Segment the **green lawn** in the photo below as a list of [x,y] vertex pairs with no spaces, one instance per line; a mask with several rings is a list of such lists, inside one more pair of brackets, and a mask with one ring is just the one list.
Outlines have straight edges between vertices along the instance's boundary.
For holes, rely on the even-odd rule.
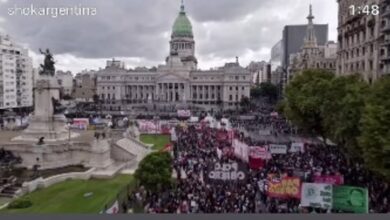
[[[120,192],[122,197],[127,194],[125,189],[129,184],[134,187],[134,180],[133,176],[127,175],[121,175],[109,180],[70,180],[56,184],[48,188],[35,191],[22,197],[22,199],[28,199],[34,204],[30,207],[25,209],[6,209],[0,210],[0,213],[33,213],[42,214],[51,213],[55,214],[70,213],[99,213],[104,208],[105,204],[111,205]],[[93,192],[92,196],[85,198],[84,193]]]
[[153,144],[153,150],[159,150],[163,149],[166,144],[170,143],[170,136],[168,135],[163,135],[147,134],[143,134],[141,135],[140,136],[140,140],[144,143],[149,144]]

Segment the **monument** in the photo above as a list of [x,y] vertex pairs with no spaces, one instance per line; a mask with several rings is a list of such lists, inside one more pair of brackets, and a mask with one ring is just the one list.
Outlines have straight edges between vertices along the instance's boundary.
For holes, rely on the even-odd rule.
[[67,119],[63,113],[65,109],[60,103],[60,88],[54,77],[55,69],[53,56],[48,48],[45,52],[40,51],[45,57],[34,88],[34,111],[30,118],[28,127],[23,132],[14,132],[8,135],[8,140],[0,141],[0,148],[10,151],[23,160],[21,166],[31,169],[37,166],[41,169],[52,169],[64,167],[72,165],[82,165],[94,170],[91,175],[96,178],[107,178],[111,177],[123,169],[136,166],[145,155],[150,152],[147,146],[139,141],[139,130],[133,122],[127,132],[127,138],[123,138],[118,140],[110,135],[109,126],[111,124],[107,123],[102,131],[88,131],[71,132],[70,128],[67,124]]
[[21,135],[14,138],[13,140],[28,141],[37,141],[42,140],[45,142],[53,142],[70,139],[75,137],[79,134],[70,132],[66,126],[67,120],[63,113],[65,109],[60,103],[60,87],[54,77],[55,71],[55,62],[52,54],[51,54],[49,49],[44,52],[41,49],[40,52],[45,56],[44,60],[44,64],[41,64],[41,69],[39,73],[39,76],[36,80],[36,84],[34,88],[34,112],[30,119],[28,128],[23,131]]

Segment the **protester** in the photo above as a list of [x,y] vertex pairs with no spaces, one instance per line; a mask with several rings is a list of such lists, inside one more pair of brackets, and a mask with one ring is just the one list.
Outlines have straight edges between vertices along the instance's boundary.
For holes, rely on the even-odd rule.
[[[176,186],[154,193],[138,191],[137,201],[143,205],[147,213],[316,213],[343,212],[339,210],[330,210],[318,208],[301,207],[299,198],[275,198],[268,195],[267,190],[268,185],[267,178],[269,174],[293,176],[299,176],[303,182],[313,182],[317,176],[325,175],[329,176],[336,175],[343,175],[345,185],[363,187],[369,189],[369,207],[371,213],[385,213],[390,212],[390,189],[388,184],[380,177],[366,170],[361,161],[348,161],[344,154],[335,146],[325,146],[321,144],[306,144],[304,152],[290,153],[274,155],[267,162],[263,168],[258,170],[251,170],[246,162],[239,159],[231,151],[225,151],[232,148],[232,142],[228,139],[221,140],[218,136],[221,131],[217,129],[206,128],[198,129],[193,125],[186,128],[176,128],[177,141],[174,146],[173,151],[174,158],[173,167],[177,175]],[[208,175],[216,163],[229,164],[236,164],[245,174],[245,180],[219,180],[211,179]],[[236,134],[236,138],[252,146],[260,146],[265,143],[253,140],[241,134]]]

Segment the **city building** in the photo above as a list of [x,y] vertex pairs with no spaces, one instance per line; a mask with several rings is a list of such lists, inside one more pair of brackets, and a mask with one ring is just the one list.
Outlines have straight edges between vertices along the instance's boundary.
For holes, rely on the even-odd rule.
[[32,59],[28,55],[28,50],[14,43],[9,36],[0,33],[0,109],[10,109],[32,107],[33,103],[33,76]]
[[61,93],[62,97],[66,95],[69,96],[73,95],[72,94],[74,82],[73,81],[73,76],[71,72],[69,71],[65,72],[60,70],[56,72],[55,77],[59,86],[61,87]]
[[[368,15],[364,13],[358,13],[352,14],[350,6],[355,5],[356,7],[365,5],[370,6],[370,12],[371,10],[371,6],[379,5],[380,0],[338,0],[339,8],[338,16],[339,20],[338,29],[338,43],[337,74],[340,75],[359,74],[367,81],[371,83],[372,82],[379,78],[383,64],[381,65],[379,56],[381,27],[380,20],[381,16],[372,14]],[[386,32],[386,29],[384,25],[382,31]]]
[[93,102],[94,95],[96,95],[96,72],[94,71],[84,71],[80,73],[79,73],[75,76],[74,83],[74,88],[72,96],[76,101],[81,102]]
[[192,109],[213,110],[238,108],[242,97],[250,97],[250,88],[252,80],[251,72],[240,66],[238,56],[235,62],[225,64],[225,66],[216,69],[208,70],[201,70],[197,68],[198,61],[195,56],[195,41],[191,23],[186,14],[184,6],[182,3],[179,14],[174,23],[170,43],[170,51],[168,56],[164,65],[160,65],[156,68],[146,69],[139,69],[129,70],[120,65],[119,66],[112,62],[108,61],[106,68],[97,72],[97,93],[100,99],[105,103],[103,109],[111,111],[130,111],[135,108],[147,106],[153,106],[153,108],[179,108],[186,106]]
[[283,50],[283,42],[284,41],[280,40],[272,47],[271,52],[270,64],[271,70],[271,83],[277,86],[281,86],[282,82],[283,70],[282,66]]
[[[283,72],[282,81],[282,88],[284,88],[287,82],[288,76],[288,72],[287,70],[290,64],[290,55],[295,54],[301,51],[304,41],[306,35],[307,25],[288,25],[283,28],[282,47],[282,68]],[[314,24],[314,30],[317,40],[317,44],[321,46],[321,45],[325,45],[328,41],[328,24]]]
[[288,68],[288,82],[294,77],[294,75],[298,74],[304,70],[309,69],[322,69],[327,70],[334,73],[336,72],[337,48],[337,44],[334,42],[328,42],[323,46],[319,46],[317,42],[317,38],[315,33],[313,21],[315,17],[313,16],[312,9],[312,5],[310,5],[310,10],[309,14],[307,18],[308,22],[305,39],[301,51],[295,54],[290,55],[290,64]]
[[258,85],[263,82],[266,82],[268,74],[267,73],[267,69],[268,63],[265,61],[256,62],[252,61],[247,67],[246,69],[252,74],[252,82],[257,85]]
[[381,70],[381,74],[390,74],[390,0],[383,0],[380,5],[381,25],[381,36],[380,41],[381,45],[380,60]]

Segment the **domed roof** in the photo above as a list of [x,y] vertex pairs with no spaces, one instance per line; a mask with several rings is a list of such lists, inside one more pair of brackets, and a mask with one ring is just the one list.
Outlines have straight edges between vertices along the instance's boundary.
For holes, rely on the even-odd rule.
[[176,19],[173,26],[172,33],[172,37],[193,37],[192,26],[190,21],[186,15],[184,8],[184,5],[182,5],[181,8],[181,10],[178,17]]

